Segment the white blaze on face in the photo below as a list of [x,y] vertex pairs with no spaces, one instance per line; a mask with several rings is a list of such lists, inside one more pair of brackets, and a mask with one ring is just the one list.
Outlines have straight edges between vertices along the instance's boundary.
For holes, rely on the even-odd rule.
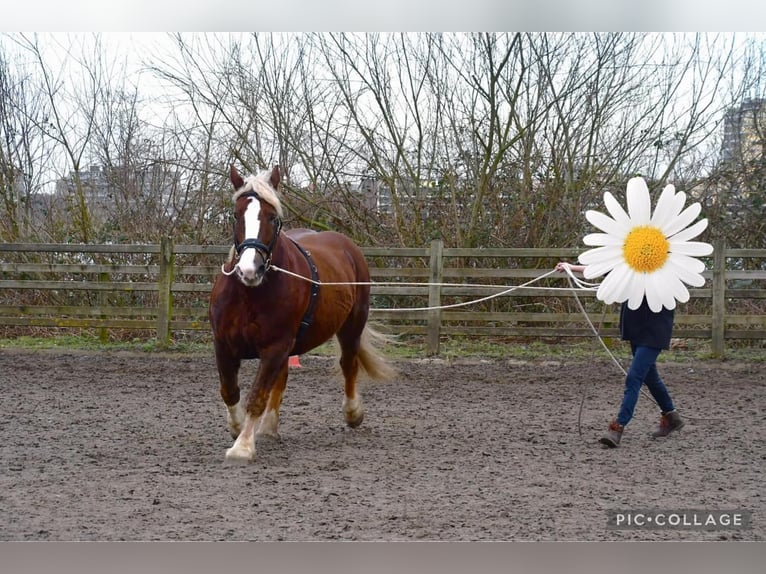
[[[244,213],[244,239],[257,239],[258,237],[260,226],[259,214],[260,210],[260,202],[253,198],[249,198],[250,202]],[[252,248],[247,248],[242,253],[237,265],[244,276],[255,276],[256,269],[255,260],[256,250]]]

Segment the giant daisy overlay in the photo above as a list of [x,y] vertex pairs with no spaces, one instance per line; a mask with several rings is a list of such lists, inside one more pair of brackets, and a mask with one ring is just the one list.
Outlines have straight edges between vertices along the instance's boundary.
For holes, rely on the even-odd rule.
[[668,185],[663,189],[652,214],[649,190],[642,177],[634,177],[627,182],[627,213],[609,191],[604,193],[604,203],[610,215],[593,210],[586,211],[586,220],[603,232],[587,234],[582,241],[587,245],[596,247],[581,254],[578,259],[585,268],[583,274],[588,280],[607,274],[597,289],[597,298],[607,303],[621,303],[627,301],[629,309],[637,309],[645,297],[651,310],[658,313],[662,308],[674,309],[677,301],[683,303],[689,300],[689,292],[686,286],[701,287],[706,282],[702,275],[706,265],[696,257],[709,255],[714,251],[711,244],[692,240],[707,228],[707,218],[693,223],[701,213],[701,203],[693,203],[685,209],[686,195],[683,191],[676,193],[674,185]]

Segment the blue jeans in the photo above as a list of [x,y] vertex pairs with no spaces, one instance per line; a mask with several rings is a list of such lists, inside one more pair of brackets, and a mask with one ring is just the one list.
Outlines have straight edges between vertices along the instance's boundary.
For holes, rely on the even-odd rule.
[[624,426],[631,420],[639,397],[641,386],[645,384],[662,411],[667,412],[674,410],[673,402],[656,368],[656,360],[662,349],[631,345],[633,359],[625,381],[625,390],[620,410],[617,419],[617,423]]

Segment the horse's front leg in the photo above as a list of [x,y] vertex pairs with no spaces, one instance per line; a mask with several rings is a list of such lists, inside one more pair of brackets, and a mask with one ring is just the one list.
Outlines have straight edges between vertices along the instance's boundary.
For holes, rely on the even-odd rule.
[[228,356],[222,351],[216,349],[216,360],[220,383],[220,394],[227,410],[227,425],[232,438],[236,438],[240,433],[244,419],[244,408],[240,400],[240,389],[238,383],[238,374],[241,364],[241,360]]
[[273,425],[273,432],[265,432],[263,434],[276,434],[276,418],[269,422],[261,418],[271,416],[267,408],[272,390],[285,388],[288,369],[287,353],[278,358],[261,358],[255,381],[248,393],[244,415],[244,419],[241,430],[234,443],[226,452],[226,460],[233,462],[251,462],[255,456],[255,430],[259,420],[266,431]]

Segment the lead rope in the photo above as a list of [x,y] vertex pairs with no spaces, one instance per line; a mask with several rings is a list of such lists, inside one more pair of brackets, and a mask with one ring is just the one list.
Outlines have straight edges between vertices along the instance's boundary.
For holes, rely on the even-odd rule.
[[[567,280],[572,288],[572,293],[579,308],[585,319],[601,345],[611,359],[624,376],[628,376],[625,370],[608,347],[606,346],[600,333],[600,329],[606,313],[607,305],[605,304],[598,330],[593,324],[577,294],[577,289],[573,288],[576,283],[579,287],[582,283],[593,289],[595,284],[581,282],[573,273],[568,264],[563,267],[567,274]],[[578,435],[582,438],[582,416],[588,388],[586,383],[582,383],[583,389],[578,412],[577,425]],[[649,397],[655,404],[654,398],[649,395]],[[646,395],[642,388],[641,390],[642,394]]]
[[[405,312],[420,311],[425,311],[456,308],[475,304],[508,294],[520,288],[524,288],[549,276],[557,272],[554,269],[539,276],[523,284],[506,288],[499,292],[488,296],[473,300],[454,304],[428,307],[404,308],[389,309],[386,311],[401,311]],[[498,285],[454,283],[429,283],[407,282],[390,283],[396,286],[426,286],[459,287],[491,288],[500,289]],[[373,282],[315,282],[318,284],[324,286],[359,286],[364,285],[368,286],[381,285],[380,283]],[[273,264],[271,268],[289,275],[303,280],[309,282],[314,283],[315,281],[301,275],[281,268]],[[547,290],[564,290],[568,291],[573,288],[550,288],[546,287]]]
[[[599,329],[595,327],[578,296],[577,291],[596,291],[599,284],[587,282],[575,276],[567,264],[564,268],[567,274],[569,284],[568,288],[543,287],[547,290],[571,291],[582,314],[601,346],[617,367],[623,376],[627,376],[627,372],[604,342]],[[502,296],[524,287],[535,289],[539,288],[529,286],[558,272],[553,269],[523,284],[506,288],[495,294],[466,302],[432,307],[408,308],[389,309],[388,311],[425,311],[441,309],[447,309],[471,305]],[[270,268],[308,282],[326,286],[381,285],[375,282],[326,282],[316,281],[272,264]],[[437,286],[501,288],[495,285],[444,283],[429,283],[403,282],[392,284],[398,286]],[[581,398],[578,416],[578,432],[582,437],[581,422],[582,413],[587,395],[587,386]],[[684,414],[688,420],[713,421],[725,421],[732,417],[720,418],[701,417]],[[646,392],[643,388],[639,391],[657,405],[651,394]],[[601,319],[602,323],[606,313],[606,303]]]

